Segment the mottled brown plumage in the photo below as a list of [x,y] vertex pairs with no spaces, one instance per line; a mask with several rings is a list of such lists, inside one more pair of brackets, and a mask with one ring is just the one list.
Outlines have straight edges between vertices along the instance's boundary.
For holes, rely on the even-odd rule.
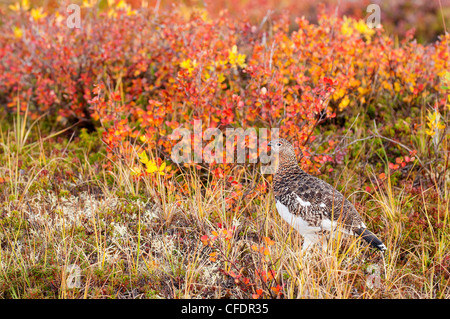
[[277,209],[283,219],[300,232],[304,239],[303,250],[307,249],[313,244],[319,241],[321,235],[325,232],[334,232],[339,231],[347,234],[360,236],[372,246],[381,250],[387,249],[383,243],[372,233],[366,227],[354,206],[339,192],[326,182],[308,174],[299,167],[293,146],[287,140],[279,139],[270,143],[273,152],[279,156],[279,160],[273,186]]

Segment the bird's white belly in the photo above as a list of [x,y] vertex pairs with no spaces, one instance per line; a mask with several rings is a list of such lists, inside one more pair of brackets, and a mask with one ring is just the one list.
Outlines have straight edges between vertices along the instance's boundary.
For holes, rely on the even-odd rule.
[[309,223],[299,216],[295,216],[294,214],[290,213],[288,207],[282,204],[281,202],[277,201],[276,203],[276,207],[278,212],[283,219],[287,222],[303,236],[309,234],[314,233],[320,230],[320,227],[318,227],[310,226]]

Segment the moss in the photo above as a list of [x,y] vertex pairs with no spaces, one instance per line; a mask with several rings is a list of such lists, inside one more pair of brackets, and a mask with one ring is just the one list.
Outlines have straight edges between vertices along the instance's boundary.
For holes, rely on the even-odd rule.
[[71,195],[69,191],[67,190],[60,190],[59,195],[60,197],[65,198]]
[[367,115],[371,121],[372,120],[375,119],[376,115],[376,109],[374,105],[370,104],[367,108]]

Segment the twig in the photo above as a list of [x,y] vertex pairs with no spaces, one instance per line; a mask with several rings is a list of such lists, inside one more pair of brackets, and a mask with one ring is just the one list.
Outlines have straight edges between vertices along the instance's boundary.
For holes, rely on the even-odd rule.
[[[375,137],[381,138],[398,145],[407,150],[411,153],[414,151],[405,145],[399,142],[381,135],[379,133],[377,129],[375,121],[374,120],[374,124],[375,134],[372,136]],[[417,154],[415,156],[423,169],[425,169],[428,174],[432,174],[431,173],[426,167]]]

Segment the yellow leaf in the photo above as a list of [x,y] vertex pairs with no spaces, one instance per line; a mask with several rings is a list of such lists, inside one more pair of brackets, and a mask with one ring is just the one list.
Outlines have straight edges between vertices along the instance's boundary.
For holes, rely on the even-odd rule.
[[186,59],[180,63],[180,67],[184,69],[188,70],[189,74],[192,74],[192,72],[198,64],[196,60],[192,61],[190,59]]
[[434,131],[430,130],[426,130],[426,134],[430,136],[433,136],[437,133]]
[[346,95],[339,105],[339,109],[341,110],[348,106],[350,102],[349,98]]
[[13,11],[16,12],[20,10],[20,4],[18,3],[13,4],[15,5],[9,5],[8,8]]
[[112,18],[110,17],[116,18],[117,16],[117,12],[113,9],[115,8],[111,8],[108,12],[108,14],[107,12],[108,17]]
[[134,167],[133,169],[132,167],[131,174],[134,175],[140,175],[141,173],[141,169],[138,167]]
[[96,4],[97,0],[83,0],[83,2],[82,7],[87,8],[91,8]]
[[234,44],[230,52],[229,53],[228,61],[232,66],[236,66],[237,65],[242,68],[246,67],[245,60],[246,56],[243,54],[239,54],[237,50],[237,46],[235,45]]
[[139,153],[139,157],[140,161],[144,164],[147,164],[149,161],[148,157],[145,151],[143,151],[140,155]]
[[15,37],[17,38],[21,38],[23,35],[23,30],[21,28],[17,27],[13,27],[13,32]]
[[22,0],[21,4],[23,9],[26,10],[28,10],[30,8],[29,3],[29,1],[27,0]]
[[187,59],[185,60],[180,63],[180,67],[186,69],[188,69],[190,66],[190,59]]
[[351,22],[353,21],[345,16],[344,17],[344,21],[341,27],[341,32],[344,36],[345,35],[351,36],[353,34],[353,30],[351,26]]
[[146,163],[146,168],[147,166],[146,172],[150,173],[154,173],[154,172],[158,171],[158,169],[156,165],[153,161]]
[[360,20],[357,22],[355,22],[355,27],[356,29],[360,34],[365,36],[366,40],[370,40],[370,38],[375,32],[376,31],[368,27],[364,20]]
[[340,88],[334,92],[333,97],[333,98],[337,100],[338,99],[342,97],[346,94],[346,90],[344,88]]
[[129,7],[128,5],[127,9],[127,13],[126,11],[127,16],[136,15],[136,10],[132,10],[130,5]]
[[16,12],[20,10],[21,8],[25,11],[29,10],[30,6],[29,5],[29,1],[27,0],[22,0],[21,4],[18,3],[20,2],[15,3],[14,5],[10,5],[8,6],[11,10]]
[[36,21],[40,20],[41,19],[46,17],[47,15],[48,14],[44,12],[42,7],[34,9],[31,10],[31,17]]
[[369,92],[369,89],[367,88],[360,87],[359,86],[358,91],[360,94],[360,95],[364,95]]
[[122,9],[127,7],[127,4],[124,0],[120,0],[116,7],[120,9]]
[[221,83],[225,81],[225,77],[223,73],[219,73],[218,78],[218,82]]

